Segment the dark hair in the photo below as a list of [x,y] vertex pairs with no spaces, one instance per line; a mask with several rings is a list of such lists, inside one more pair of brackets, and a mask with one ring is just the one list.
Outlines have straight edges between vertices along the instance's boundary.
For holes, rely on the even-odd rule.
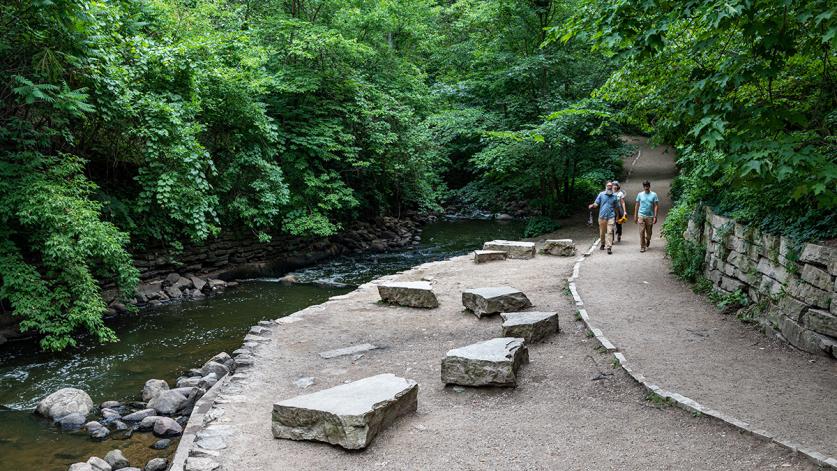
[[644,186],[648,186],[650,187],[651,185],[650,181],[646,180],[644,181],[643,181],[642,185]]

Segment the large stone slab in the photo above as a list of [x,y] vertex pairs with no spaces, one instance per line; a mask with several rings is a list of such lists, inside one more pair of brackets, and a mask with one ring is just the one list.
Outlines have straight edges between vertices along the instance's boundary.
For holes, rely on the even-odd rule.
[[494,241],[485,242],[483,246],[483,250],[504,251],[508,253],[508,258],[515,259],[529,259],[535,257],[535,242],[512,241],[502,240],[492,240]]
[[462,304],[479,318],[487,315],[496,314],[502,312],[515,312],[532,306],[532,304],[523,292],[514,288],[506,286],[499,287],[490,287],[469,289],[462,292]]
[[446,384],[454,384],[466,386],[494,386],[515,387],[517,383],[517,373],[520,366],[524,363],[528,363],[528,351],[522,338],[501,337],[481,342],[448,351],[441,364],[441,380]]
[[382,301],[386,303],[410,307],[425,308],[436,308],[439,304],[435,294],[430,283],[425,281],[416,281],[412,282],[395,282],[383,283],[378,285],[378,291]]
[[413,381],[390,374],[382,374],[310,394],[300,396],[273,404],[272,429],[274,437],[287,439],[320,441],[340,446],[347,449],[361,449],[367,447],[376,435],[401,416],[417,410],[418,385]]
[[576,247],[572,239],[550,239],[545,241],[542,250],[543,254],[558,256],[574,256],[576,253]]
[[557,312],[547,312],[530,311],[526,312],[514,312],[500,313],[503,320],[502,329],[502,337],[523,338],[527,344],[536,343],[559,331],[559,320]]
[[475,250],[474,253],[474,259],[475,263],[484,263],[492,261],[500,261],[508,259],[508,252],[499,250]]

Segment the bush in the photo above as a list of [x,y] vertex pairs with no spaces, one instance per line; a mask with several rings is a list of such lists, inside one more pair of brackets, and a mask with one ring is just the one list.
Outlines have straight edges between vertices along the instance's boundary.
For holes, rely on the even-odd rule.
[[560,228],[560,223],[554,219],[544,216],[537,216],[528,219],[524,231],[524,237],[529,238],[543,234],[553,232]]
[[700,215],[700,206],[693,207],[681,200],[669,213],[662,229],[663,234],[667,241],[666,252],[670,259],[675,273],[680,278],[690,282],[696,282],[702,275],[705,255],[705,248],[701,245],[685,239],[684,233],[688,227],[689,220],[694,216]]

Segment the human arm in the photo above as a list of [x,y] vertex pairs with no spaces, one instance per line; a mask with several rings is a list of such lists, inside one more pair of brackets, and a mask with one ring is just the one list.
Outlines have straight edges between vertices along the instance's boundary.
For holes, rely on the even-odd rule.
[[601,197],[601,195],[597,195],[597,196],[594,202],[587,207],[590,209],[592,209],[599,206],[599,201]]
[[638,215],[640,203],[639,202],[639,195],[638,195],[635,203],[634,218],[635,224],[638,224]]
[[656,224],[658,219],[657,220],[658,216],[659,203],[660,202],[656,201],[654,203],[653,209],[654,207],[654,215],[653,224]]

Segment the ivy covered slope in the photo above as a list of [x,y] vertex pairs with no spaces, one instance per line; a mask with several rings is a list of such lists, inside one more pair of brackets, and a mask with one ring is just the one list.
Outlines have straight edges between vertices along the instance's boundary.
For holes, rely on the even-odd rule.
[[654,134],[658,141],[678,145],[681,174],[673,190],[680,201],[669,219],[667,231],[676,262],[696,257],[695,249],[679,239],[692,212],[705,204],[739,220],[800,240],[823,240],[837,237],[837,87],[835,69],[837,38],[837,11],[832,0],[734,0],[730,1],[643,1],[593,2],[586,6],[567,29],[552,29],[552,39],[583,38],[614,55],[620,66],[596,95],[622,106],[628,120]]
[[546,28],[562,25],[585,2],[540,0],[267,0],[256,2],[221,0],[11,0],[0,4],[0,309],[20,318],[22,329],[42,334],[42,347],[56,350],[75,345],[79,335],[88,332],[104,342],[115,338],[102,320],[101,283],[115,281],[125,299],[131,297],[138,278],[129,253],[153,242],[176,248],[210,239],[225,229],[247,230],[267,241],[275,233],[324,236],[336,233],[350,220],[413,210],[434,210],[451,195],[495,210],[508,201],[525,200],[548,216],[560,216],[619,170],[623,149],[611,106],[589,94],[607,80],[614,61],[590,50],[588,42],[544,44]]

